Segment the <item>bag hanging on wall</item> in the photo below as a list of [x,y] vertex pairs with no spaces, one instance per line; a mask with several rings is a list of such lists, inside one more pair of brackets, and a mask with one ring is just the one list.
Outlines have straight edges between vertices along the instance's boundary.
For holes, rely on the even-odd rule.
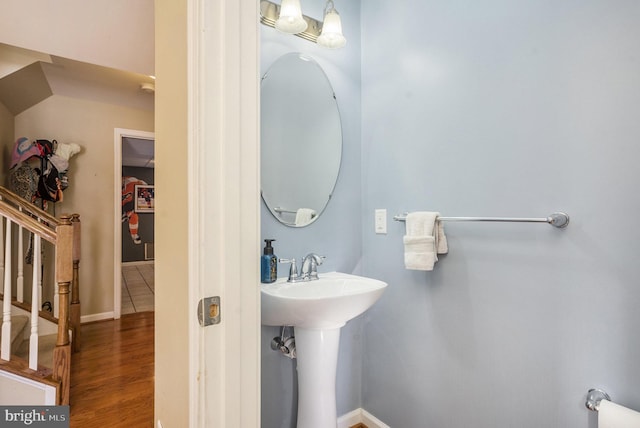
[[37,139],[34,143],[38,149],[40,154],[40,157],[44,158],[48,158],[54,154],[57,144],[56,140],[51,141],[47,140]]
[[63,198],[60,175],[54,164],[48,163],[47,169],[41,173],[38,182],[38,188],[36,195],[44,200],[55,202],[62,202]]

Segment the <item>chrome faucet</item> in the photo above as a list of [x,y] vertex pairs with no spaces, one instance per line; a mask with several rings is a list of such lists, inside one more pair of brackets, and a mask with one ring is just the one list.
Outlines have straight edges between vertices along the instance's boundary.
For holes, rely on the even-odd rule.
[[296,259],[279,259],[279,263],[290,263],[289,275],[287,282],[298,282],[309,281],[318,279],[317,266],[322,264],[326,257],[318,255],[314,253],[311,253],[303,258],[300,273],[298,276]]
[[324,259],[327,257],[321,256],[314,253],[311,253],[306,255],[303,259],[302,264],[300,275],[301,280],[305,281],[318,280],[317,266],[322,264]]
[[287,282],[295,282],[299,281],[299,278],[297,268],[296,260],[295,258],[291,259],[281,259],[283,258],[279,259],[279,263],[290,263],[289,273],[288,277]]

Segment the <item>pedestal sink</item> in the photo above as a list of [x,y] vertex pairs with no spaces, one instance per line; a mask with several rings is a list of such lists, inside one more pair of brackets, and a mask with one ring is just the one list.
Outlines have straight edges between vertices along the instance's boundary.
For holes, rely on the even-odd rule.
[[335,427],[337,422],[335,391],[336,374],[340,329],[348,321],[364,312],[376,302],[388,284],[378,280],[336,272],[320,274],[320,279],[314,281],[290,283],[283,278],[271,284],[261,284],[261,292],[262,324],[270,326],[294,326],[297,357],[298,385],[298,411],[297,428],[322,428]]

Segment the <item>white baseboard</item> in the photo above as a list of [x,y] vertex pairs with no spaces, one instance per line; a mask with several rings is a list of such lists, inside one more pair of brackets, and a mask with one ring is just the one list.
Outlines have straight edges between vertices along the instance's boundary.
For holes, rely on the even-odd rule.
[[81,324],[90,322],[115,319],[114,318],[114,313],[112,310],[111,312],[107,312],[95,314],[93,314],[81,316]]
[[391,427],[381,421],[371,414],[364,410],[362,410],[363,418],[362,424],[363,423],[369,428],[389,428]]
[[390,428],[390,427],[363,409],[359,408],[339,417],[337,423],[337,428],[348,428],[359,423],[363,423],[365,425],[369,428]]
[[363,409],[359,408],[339,417],[337,423],[337,428],[348,428],[352,426],[362,422],[362,410]]

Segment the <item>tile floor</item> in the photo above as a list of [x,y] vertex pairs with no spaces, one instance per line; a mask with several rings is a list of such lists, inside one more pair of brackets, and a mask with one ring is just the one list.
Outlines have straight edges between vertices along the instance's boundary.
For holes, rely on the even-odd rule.
[[149,264],[129,265],[122,265],[122,293],[121,314],[126,314],[149,311],[154,311],[154,263]]

